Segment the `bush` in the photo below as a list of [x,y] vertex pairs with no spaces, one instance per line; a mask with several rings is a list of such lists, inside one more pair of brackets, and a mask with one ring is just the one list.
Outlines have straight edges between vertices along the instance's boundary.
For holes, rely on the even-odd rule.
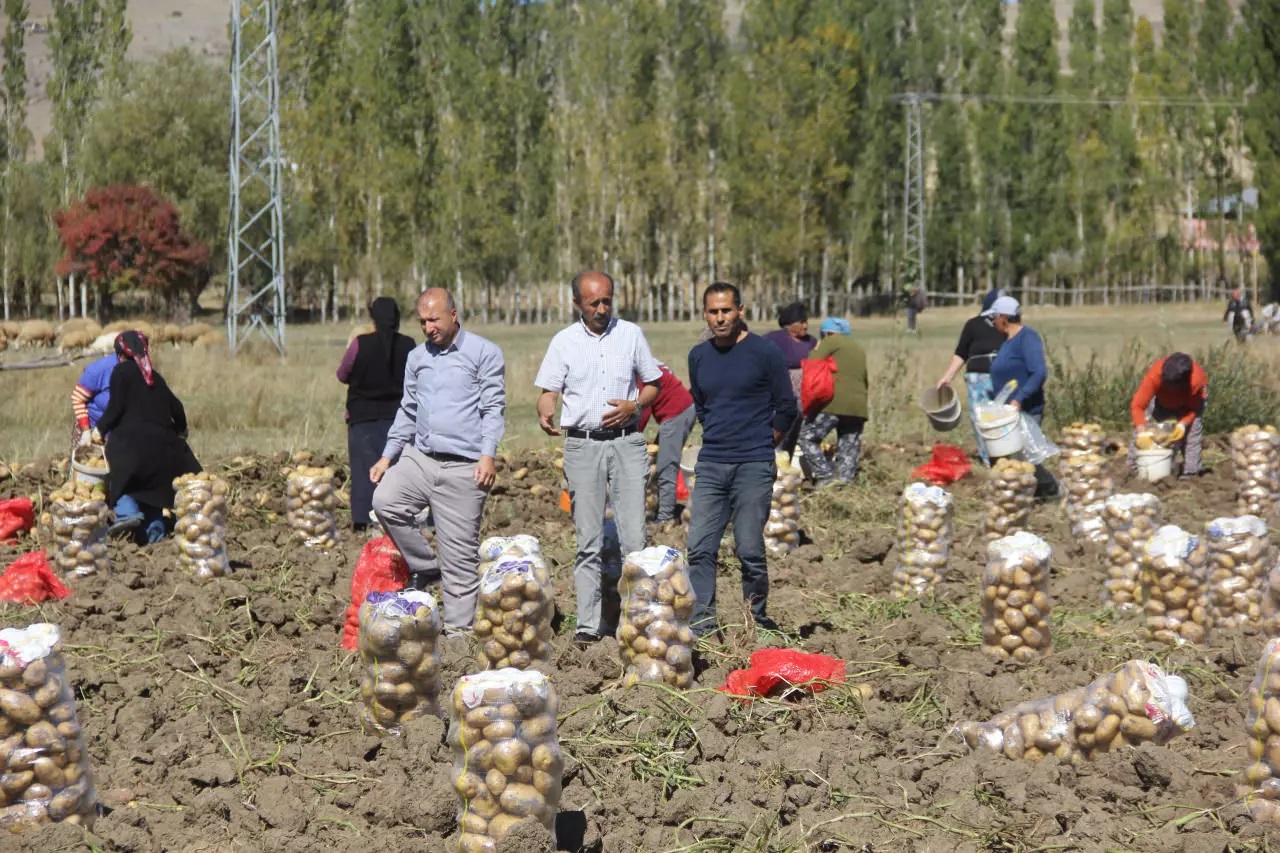
[[[1130,429],[1129,404],[1144,374],[1160,355],[1138,341],[1130,341],[1118,357],[1106,357],[1094,352],[1081,364],[1074,359],[1069,348],[1062,348],[1062,357],[1055,350],[1047,353],[1051,374],[1048,389],[1048,411],[1057,426],[1079,422],[1096,422],[1109,429]],[[1210,381],[1204,428],[1208,434],[1228,432],[1246,423],[1280,424],[1280,390],[1276,386],[1273,365],[1254,348],[1247,348],[1228,342],[1191,355],[1207,371]]]

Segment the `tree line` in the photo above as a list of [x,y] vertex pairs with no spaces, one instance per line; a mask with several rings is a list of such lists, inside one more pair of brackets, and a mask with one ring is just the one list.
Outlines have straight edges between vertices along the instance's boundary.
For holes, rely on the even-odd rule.
[[[280,0],[279,31],[289,304],[324,318],[349,315],[377,293],[409,294],[430,283],[456,289],[473,318],[517,322],[565,317],[568,279],[581,268],[604,268],[619,280],[623,305],[654,321],[691,316],[699,287],[715,278],[738,281],[759,313],[799,297],[821,312],[852,310],[851,294],[892,293],[918,282],[934,293],[1055,283],[1070,289],[1124,281],[1157,284],[1236,274],[1242,260],[1224,251],[1195,257],[1183,247],[1183,216],[1207,217],[1220,244],[1240,227],[1217,202],[1261,186],[1262,209],[1244,212],[1270,258],[1280,245],[1280,209],[1266,192],[1280,151],[1276,48],[1280,9],[1249,1],[1238,19],[1227,0],[1165,0],[1160,33],[1125,0],[1076,0],[1065,28],[1055,20],[1053,0],[900,0],[284,0]],[[52,223],[55,215],[97,185],[146,184],[174,203],[192,237],[210,248],[208,281],[222,284],[226,256],[228,93],[226,66],[182,51],[145,64],[127,63],[126,0],[55,0],[49,27],[54,128],[39,162],[28,158],[23,37],[27,0],[4,0],[3,284],[6,301],[27,310],[54,304],[57,265],[67,251]],[[904,107],[892,97],[903,92],[939,93],[923,110],[928,254],[924,270],[906,270],[903,257]]]

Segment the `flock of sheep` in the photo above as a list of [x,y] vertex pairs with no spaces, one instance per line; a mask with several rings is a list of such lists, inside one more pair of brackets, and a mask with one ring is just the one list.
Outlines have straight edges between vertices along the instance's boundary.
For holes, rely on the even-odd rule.
[[83,351],[109,353],[112,349],[116,335],[125,330],[136,330],[142,332],[152,344],[194,344],[204,346],[225,342],[224,334],[205,323],[195,323],[183,326],[175,324],[153,324],[143,320],[113,322],[104,328],[90,318],[75,318],[57,326],[44,320],[29,320],[21,322],[0,321],[0,352],[8,348],[55,348],[62,353]]

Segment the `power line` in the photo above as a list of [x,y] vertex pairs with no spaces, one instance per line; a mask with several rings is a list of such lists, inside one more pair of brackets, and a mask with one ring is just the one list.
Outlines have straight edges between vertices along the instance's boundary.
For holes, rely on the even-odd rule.
[[1150,106],[1180,108],[1244,108],[1249,102],[1244,98],[1232,101],[1214,101],[1203,99],[1165,98],[1133,98],[1105,97],[1083,98],[1063,96],[1026,96],[995,94],[916,92],[892,94],[891,101],[908,104],[913,101],[938,102],[962,102],[1007,103],[1041,105],[1086,106]]

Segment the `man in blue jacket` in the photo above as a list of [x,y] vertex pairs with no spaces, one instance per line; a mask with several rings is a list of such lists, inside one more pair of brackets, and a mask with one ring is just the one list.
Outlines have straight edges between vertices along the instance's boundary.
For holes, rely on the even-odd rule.
[[712,338],[695,346],[689,353],[690,389],[703,430],[692,495],[688,555],[691,582],[697,598],[692,628],[700,636],[716,631],[716,565],[720,543],[728,522],[733,521],[736,557],[740,560],[743,594],[759,627],[778,630],[766,611],[769,582],[764,536],[776,474],[775,447],[799,413],[782,353],[770,341],[747,331],[742,321],[744,311],[740,291],[732,284],[717,281],[704,291],[704,313]]

